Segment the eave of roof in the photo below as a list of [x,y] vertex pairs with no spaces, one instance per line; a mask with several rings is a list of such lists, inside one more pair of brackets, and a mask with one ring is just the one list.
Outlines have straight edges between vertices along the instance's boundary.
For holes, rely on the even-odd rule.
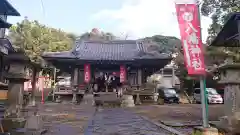
[[13,25],[5,21],[0,18],[0,28],[9,28]]
[[62,52],[44,52],[42,55],[42,57],[47,59],[49,58],[52,59],[50,58],[54,59],[56,58],[65,59],[76,59],[76,56],[71,52],[73,51],[64,51]]
[[6,0],[1,0],[2,2],[0,4],[0,15],[17,16],[20,16],[20,13]]
[[238,43],[240,39],[239,36],[239,28],[240,12],[234,12],[236,13],[231,13],[229,18],[226,22],[221,30],[213,41],[210,45],[213,46],[217,46],[232,47],[236,47],[240,45],[239,43]]

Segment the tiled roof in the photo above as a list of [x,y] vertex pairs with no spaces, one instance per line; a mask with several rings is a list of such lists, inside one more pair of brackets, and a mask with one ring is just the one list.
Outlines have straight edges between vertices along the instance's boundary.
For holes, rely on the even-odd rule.
[[77,42],[76,40],[75,46],[72,51],[68,52],[66,52],[52,53],[52,55],[46,54],[42,56],[45,57],[50,57],[65,58],[63,57],[73,58],[75,55],[75,58],[82,60],[111,60],[120,61],[142,59],[169,59],[169,55],[165,54],[161,54],[157,51],[153,51],[149,52],[148,47],[148,45],[141,42],[137,40],[123,40],[103,41],[82,41],[78,40]]

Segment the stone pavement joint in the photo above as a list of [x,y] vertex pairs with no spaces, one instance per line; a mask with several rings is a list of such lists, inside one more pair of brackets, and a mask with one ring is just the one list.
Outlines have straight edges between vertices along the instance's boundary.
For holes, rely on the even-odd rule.
[[173,128],[165,125],[158,122],[153,121],[144,116],[141,116],[142,118],[160,127],[171,132],[172,133],[178,135],[186,135]]

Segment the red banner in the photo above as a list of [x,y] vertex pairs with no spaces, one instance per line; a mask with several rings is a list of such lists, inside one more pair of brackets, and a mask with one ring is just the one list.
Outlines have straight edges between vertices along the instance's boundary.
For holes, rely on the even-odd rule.
[[198,13],[198,8],[196,4],[191,4],[185,3],[187,4],[182,3],[184,4],[176,4],[176,9],[178,20],[180,30],[182,45],[184,52],[184,58],[185,62],[188,72],[188,74],[193,75],[204,75],[205,73],[204,55],[203,52],[201,36],[201,31]]
[[91,72],[90,65],[89,64],[85,64],[84,67],[84,81],[87,83],[89,83],[91,78]]
[[126,70],[125,66],[120,66],[120,81],[121,83],[126,81]]

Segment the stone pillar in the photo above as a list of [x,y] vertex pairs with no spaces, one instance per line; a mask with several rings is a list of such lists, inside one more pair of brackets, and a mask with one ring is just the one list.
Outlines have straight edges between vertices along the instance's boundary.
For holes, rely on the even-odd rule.
[[225,88],[224,89],[224,117],[220,118],[221,126],[222,127],[223,127],[227,130],[231,131],[233,133],[240,133],[239,126],[240,128],[240,64],[227,64],[225,65],[220,67],[219,70],[221,73],[221,79],[219,82],[219,83],[224,84]]
[[139,68],[137,72],[138,78],[138,85],[141,86],[142,84],[142,70],[140,69]]
[[141,101],[139,92],[137,92],[136,95],[136,100],[135,104],[137,105],[141,105],[142,104]]
[[13,117],[14,114],[14,117],[20,117],[21,115],[21,113],[20,113],[23,107],[23,90],[24,86],[23,82],[25,82],[21,80],[9,79],[9,83],[8,100],[8,108],[7,110],[10,115],[11,113]]
[[8,101],[8,109],[5,111],[9,114],[7,115],[15,115],[19,117],[19,110],[20,112],[23,106],[23,98],[24,86],[24,82],[29,80],[29,78],[26,74],[26,69],[28,68],[25,68],[25,64],[15,62],[10,64],[9,72],[6,76],[6,77],[9,81]]

